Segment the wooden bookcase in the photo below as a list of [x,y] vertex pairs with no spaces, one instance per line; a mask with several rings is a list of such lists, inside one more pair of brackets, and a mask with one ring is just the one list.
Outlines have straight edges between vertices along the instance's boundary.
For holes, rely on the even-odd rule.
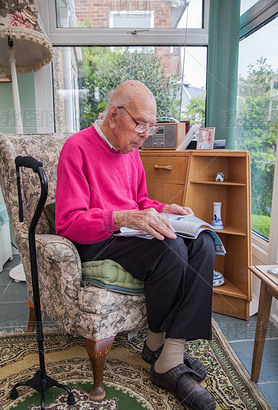
[[[215,261],[215,269],[223,274],[225,278],[225,285],[213,288],[213,311],[242,319],[249,319],[249,305],[252,296],[251,281],[251,275],[247,267],[251,265],[251,231],[250,188],[250,158],[248,152],[242,151],[218,150],[171,151],[167,150],[141,150],[140,154],[145,168],[149,197],[167,203],[176,203],[191,207],[196,215],[207,222],[211,223],[213,212],[213,201],[222,202],[222,218],[224,229],[217,231],[227,251],[225,256],[217,255]],[[215,182],[215,176],[218,171],[224,171],[225,182]]]

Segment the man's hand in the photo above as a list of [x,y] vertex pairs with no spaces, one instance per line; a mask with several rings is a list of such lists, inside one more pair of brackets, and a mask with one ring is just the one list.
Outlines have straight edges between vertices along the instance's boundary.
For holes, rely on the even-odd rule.
[[165,236],[169,238],[176,239],[176,236],[173,228],[169,222],[159,213],[153,208],[142,210],[138,210],[115,211],[113,215],[114,222],[117,227],[126,227],[139,230],[142,230],[152,235],[159,240],[163,240]]
[[194,212],[188,207],[183,207],[179,205],[175,204],[168,204],[170,205],[165,205],[163,209],[162,208],[162,212],[170,214],[174,214],[185,215],[189,214],[194,215]]

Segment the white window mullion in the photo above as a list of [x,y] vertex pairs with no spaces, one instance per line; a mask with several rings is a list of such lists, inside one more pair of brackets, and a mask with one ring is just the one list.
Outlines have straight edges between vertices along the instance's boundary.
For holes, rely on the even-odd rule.
[[208,34],[206,30],[202,29],[188,29],[187,32],[183,29],[176,30],[174,29],[149,29],[146,31],[142,31],[138,30],[137,34],[132,34],[132,30],[124,29],[103,29],[87,28],[86,31],[81,28],[56,28],[49,36],[51,43],[55,46],[67,46],[65,45],[76,46],[84,45],[87,46],[151,46],[155,45],[160,46],[169,46],[173,45],[178,46],[183,46],[186,38],[187,45],[198,46],[207,45],[208,39]]

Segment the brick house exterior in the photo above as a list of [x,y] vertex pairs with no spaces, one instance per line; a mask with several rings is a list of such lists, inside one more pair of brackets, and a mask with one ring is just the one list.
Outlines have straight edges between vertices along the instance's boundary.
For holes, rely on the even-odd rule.
[[[135,0],[131,1],[127,0],[109,0],[105,1],[99,0],[75,0],[75,13],[78,27],[84,25],[96,28],[107,28],[111,27],[111,13],[122,12],[130,13],[135,12],[145,12],[152,13],[153,19],[153,28],[170,28],[177,24],[179,19],[183,13],[188,3],[187,0],[179,1],[180,7],[177,7],[177,3],[172,0]],[[180,49],[173,47],[162,47],[156,49],[156,53],[161,59],[162,64],[165,70],[166,75],[175,74],[180,76]],[[173,13],[175,14],[173,19]]]

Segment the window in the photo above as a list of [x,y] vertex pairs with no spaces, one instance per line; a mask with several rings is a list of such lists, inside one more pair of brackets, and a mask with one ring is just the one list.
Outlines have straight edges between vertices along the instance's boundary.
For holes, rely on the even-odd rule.
[[241,4],[240,13],[242,15],[244,13],[255,4],[260,0],[241,0]]
[[[183,28],[187,27],[194,28],[202,28],[203,24],[202,0],[166,0],[104,0],[100,2],[99,0],[90,0],[88,3],[81,0],[56,0],[57,22],[57,27],[81,27],[104,28],[110,27],[127,28],[142,28],[146,27],[146,18],[151,18],[154,16],[153,24],[147,26],[157,28]],[[116,24],[111,25],[111,15],[115,15]],[[188,9],[189,11],[188,19],[187,16]]]
[[[41,15],[51,41],[56,49],[53,67],[54,83],[55,118],[56,131],[70,132],[91,124],[105,107],[106,94],[119,83],[128,78],[139,79],[151,88],[158,102],[158,119],[189,119],[191,124],[195,122],[204,122],[205,111],[206,61],[208,37],[208,0],[105,0],[101,2],[97,0],[86,1],[80,0],[38,0]],[[77,75],[69,81],[65,75],[72,68]],[[73,112],[74,118],[70,120],[70,112]],[[71,49],[70,56],[64,52]]]
[[272,39],[278,37],[278,17],[240,42],[239,63],[238,100],[237,133],[237,149],[249,150],[251,157],[252,224],[252,230],[265,239],[269,240],[271,216],[274,212],[272,201],[278,130],[278,51],[273,45]]
[[[136,79],[141,81],[151,89],[156,99],[158,109],[157,120],[190,120],[191,125],[196,122],[204,123],[205,107],[206,67],[206,47],[143,47],[139,48],[129,47],[57,47],[53,66],[54,80],[54,94],[56,130],[60,132],[72,132],[91,125],[104,110],[107,97],[110,91],[123,81],[130,79]],[[73,77],[68,73],[74,73]]]
[[180,19],[180,20],[177,27],[180,28],[202,28],[203,26],[203,0],[191,0],[190,3]]
[[109,19],[110,23],[109,26],[115,28],[126,28],[135,29],[154,28],[154,11],[135,11],[131,12],[125,11],[111,11],[109,14]]

